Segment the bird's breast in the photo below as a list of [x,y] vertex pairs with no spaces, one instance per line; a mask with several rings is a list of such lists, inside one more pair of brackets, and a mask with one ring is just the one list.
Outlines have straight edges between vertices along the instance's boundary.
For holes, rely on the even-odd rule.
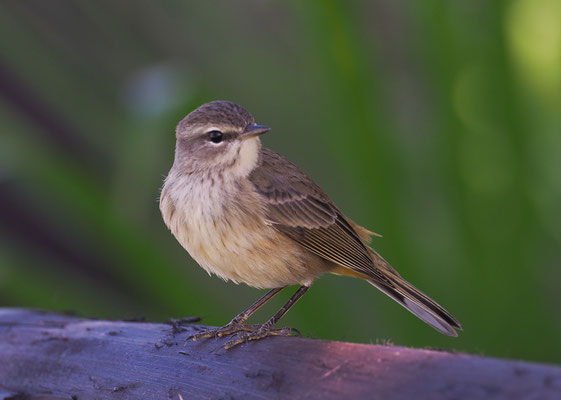
[[300,246],[276,230],[265,218],[265,206],[249,181],[245,180],[229,181],[221,177],[197,176],[190,176],[172,180],[173,184],[169,186],[167,180],[162,192],[161,207],[164,220],[176,238],[195,260],[209,273],[213,273],[226,280],[245,283],[253,287],[266,288],[311,282],[315,276],[310,276],[313,270],[307,263],[307,255]]

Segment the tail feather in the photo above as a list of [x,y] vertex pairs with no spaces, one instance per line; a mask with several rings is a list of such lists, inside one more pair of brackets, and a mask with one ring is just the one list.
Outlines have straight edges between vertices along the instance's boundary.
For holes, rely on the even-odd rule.
[[462,330],[460,323],[455,318],[436,302],[401,277],[397,271],[382,257],[374,250],[368,246],[369,252],[376,268],[377,274],[369,274],[369,279],[366,280],[419,318],[441,333],[451,336],[458,336],[456,329]]
[[380,290],[419,318],[438,331],[446,335],[453,336],[458,336],[456,329],[462,329],[460,324],[454,317],[438,304],[405,280],[398,276],[385,275],[386,279],[369,279],[368,282]]

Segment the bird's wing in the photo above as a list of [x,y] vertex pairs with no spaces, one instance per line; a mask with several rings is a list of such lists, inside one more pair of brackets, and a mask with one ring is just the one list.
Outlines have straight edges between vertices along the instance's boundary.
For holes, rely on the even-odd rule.
[[341,213],[320,187],[294,165],[279,155],[268,149],[263,149],[261,164],[250,174],[250,179],[258,193],[262,196],[267,208],[267,218],[277,229],[315,254],[325,259],[358,272],[372,276],[380,276],[380,273],[375,266],[368,250],[349,220]]
[[250,174],[250,179],[257,191],[263,198],[267,208],[267,218],[276,228],[312,252],[325,259],[352,270],[368,276],[367,280],[411,312],[440,332],[452,336],[457,336],[456,329],[461,329],[460,323],[437,303],[403,279],[378,253],[366,246],[355,229],[356,224],[346,218],[337,208],[320,187],[294,165],[279,155],[267,149],[263,149],[261,164]]

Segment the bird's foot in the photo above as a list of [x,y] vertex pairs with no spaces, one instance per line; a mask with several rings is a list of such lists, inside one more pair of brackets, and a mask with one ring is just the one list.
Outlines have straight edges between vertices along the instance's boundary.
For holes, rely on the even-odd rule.
[[190,340],[196,341],[205,338],[210,338],[221,337],[233,334],[239,332],[250,332],[258,330],[260,327],[260,325],[246,325],[242,322],[237,321],[233,320],[228,324],[222,327],[211,329],[206,330],[202,332],[189,336],[186,340],[186,342]]
[[266,337],[273,336],[290,336],[294,333],[297,336],[301,336],[301,334],[297,329],[293,328],[286,328],[274,329],[270,327],[266,324],[254,326],[258,329],[256,329],[245,331],[239,331],[234,339],[229,340],[224,346],[226,350],[230,349],[240,344],[253,340],[257,340],[262,339]]

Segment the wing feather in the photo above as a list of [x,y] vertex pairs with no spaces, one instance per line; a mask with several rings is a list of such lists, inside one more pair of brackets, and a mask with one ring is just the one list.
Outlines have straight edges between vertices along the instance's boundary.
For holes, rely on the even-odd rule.
[[267,218],[277,229],[322,258],[326,259],[348,268],[372,275],[379,275],[367,248],[350,223],[321,189],[306,175],[295,166],[277,154],[267,149],[263,149],[261,165],[252,172],[250,178],[256,189],[262,196],[267,207]]

